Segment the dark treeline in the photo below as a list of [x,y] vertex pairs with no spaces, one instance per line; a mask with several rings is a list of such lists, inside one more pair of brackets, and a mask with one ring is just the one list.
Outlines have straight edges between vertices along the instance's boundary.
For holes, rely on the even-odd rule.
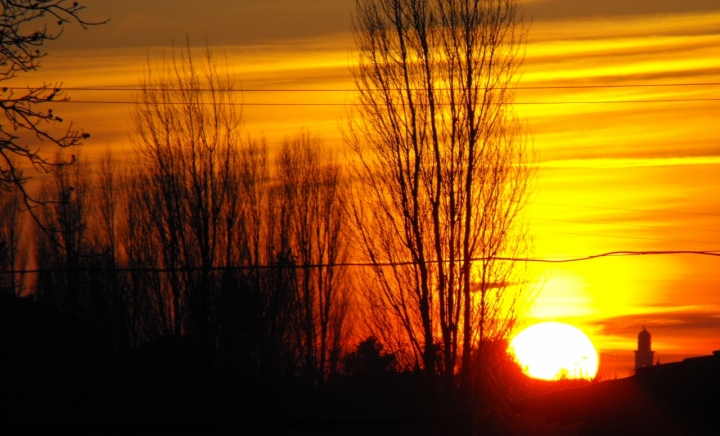
[[[149,73],[134,113],[135,143],[129,165],[119,165],[109,153],[91,165],[79,154],[72,165],[58,166],[41,190],[37,225],[26,226],[28,247],[13,248],[33,256],[26,264],[35,264],[41,273],[27,279],[28,292],[38,301],[47,303],[70,317],[86,320],[111,343],[116,354],[163,337],[184,338],[202,361],[194,362],[201,378],[300,376],[312,385],[320,385],[337,370],[340,353],[348,336],[346,319],[349,281],[343,268],[313,266],[343,262],[348,248],[344,219],[345,186],[340,167],[318,137],[304,131],[285,140],[270,159],[266,142],[242,137],[240,117],[233,107],[232,78],[218,73],[211,58],[197,59],[185,51],[180,58]],[[20,224],[11,214],[3,222]],[[14,211],[10,196],[5,210]]]
[[[241,129],[241,114],[236,111],[233,76],[219,71],[210,53],[199,59],[187,49],[165,64],[148,70],[133,113],[133,153],[120,157],[107,152],[100,158],[86,159],[83,154],[59,157],[59,163],[41,187],[33,214],[21,211],[21,192],[2,192],[0,249],[3,292],[24,297],[15,304],[25,316],[19,323],[15,365],[27,379],[36,379],[34,392],[21,383],[14,388],[25,396],[52,398],[65,405],[58,421],[72,428],[79,422],[113,427],[121,416],[131,425],[213,425],[250,426],[262,432],[283,421],[294,434],[293,423],[334,422],[396,433],[399,426],[414,434],[437,434],[451,427],[467,428],[464,407],[420,366],[372,336],[359,342],[362,333],[374,330],[360,299],[353,298],[354,280],[370,286],[362,270],[333,265],[345,262],[351,249],[350,188],[339,162],[319,137],[302,130],[275,147],[247,136]],[[519,369],[507,358],[505,341],[487,342],[482,364],[484,389],[485,430],[515,427],[509,400],[518,394]],[[21,327],[42,317],[41,330]],[[62,372],[52,368],[51,361],[62,362]],[[130,412],[130,403],[144,412]],[[38,272],[23,274],[30,267]]]
[[[522,131],[510,106],[523,33],[516,0],[406,2],[398,0],[359,0],[355,34],[360,54],[354,76],[360,97],[343,135],[354,156],[345,167],[319,136],[303,129],[276,145],[243,131],[240,94],[227,66],[219,67],[209,49],[200,57],[189,49],[174,51],[160,65],[149,65],[134,100],[131,151],[90,158],[72,148],[89,135],[73,131],[53,142],[65,150],[54,160],[11,143],[18,164],[7,158],[0,181],[0,342],[2,399],[0,408],[9,414],[15,430],[157,431],[222,428],[262,434],[471,434],[473,428],[488,434],[511,434],[540,428],[514,413],[513,401],[545,387],[531,386],[507,353],[507,340],[530,296],[526,264],[496,261],[496,257],[523,257],[532,247],[521,213],[529,198],[533,169]],[[48,177],[38,186],[21,173],[31,163]],[[370,265],[366,269],[342,266],[352,255]],[[50,112],[36,112],[39,122],[62,122]],[[23,127],[40,136],[48,134],[34,124]],[[59,91],[49,92],[42,102],[51,102]],[[77,19],[78,5],[65,11]]]
[[[241,131],[241,114],[235,110],[234,78],[219,71],[209,51],[204,58],[193,56],[188,48],[168,63],[148,71],[134,111],[134,140],[132,156],[119,158],[108,153],[91,164],[81,155],[60,157],[73,164],[58,165],[42,187],[32,216],[20,210],[21,192],[3,192],[0,206],[2,229],[0,252],[3,291],[19,296],[24,294],[52,309],[64,319],[81,323],[107,351],[107,358],[122,367],[131,358],[158,369],[156,376],[190,389],[213,389],[229,385],[262,388],[289,382],[318,390],[340,372],[342,352],[350,347],[349,303],[352,283],[345,268],[331,265],[344,262],[348,252],[348,234],[345,224],[347,185],[339,163],[320,138],[305,130],[289,137],[271,152],[265,141],[249,138]],[[38,274],[9,273],[33,266]]]
[[[342,134],[351,158],[341,162],[318,135],[302,130],[274,145],[243,131],[240,94],[228,66],[217,63],[208,49],[201,57],[188,50],[173,50],[159,66],[150,64],[134,98],[130,152],[107,151],[101,158],[76,151],[90,136],[52,111],[51,105],[68,101],[59,84],[2,89],[0,121],[0,433],[153,433],[327,434],[420,435],[521,434],[554,435],[574,432],[518,414],[518,400],[556,388],[585,384],[585,380],[530,381],[507,353],[507,342],[532,297],[533,282],[526,263],[499,260],[529,258],[533,243],[522,211],[531,198],[535,170],[532,148],[512,105],[527,36],[520,0],[357,0],[353,26],[357,63],[350,69],[358,92]],[[61,37],[64,24],[88,27],[105,23],[83,21],[84,6],[70,0],[0,0],[0,82],[38,68],[44,43]],[[364,262],[362,269],[340,266],[348,260]]]

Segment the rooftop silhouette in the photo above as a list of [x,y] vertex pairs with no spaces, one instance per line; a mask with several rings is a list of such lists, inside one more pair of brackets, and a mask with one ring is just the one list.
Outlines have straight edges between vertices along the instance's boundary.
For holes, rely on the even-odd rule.
[[[717,394],[720,389],[720,351],[714,351],[712,355],[690,358],[677,362],[659,365],[638,367],[634,376],[620,379],[597,382],[582,387],[554,391],[518,403],[519,410],[535,415],[545,415],[548,420],[565,425],[577,425],[577,434],[582,436],[599,435],[716,435],[720,426],[720,415],[716,414],[720,406],[720,398]],[[647,348],[640,350],[649,351],[650,334],[644,329],[641,335]]]

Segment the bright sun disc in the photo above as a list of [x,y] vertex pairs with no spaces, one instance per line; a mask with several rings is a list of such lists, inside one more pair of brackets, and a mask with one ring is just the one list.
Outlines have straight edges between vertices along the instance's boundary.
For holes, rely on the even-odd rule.
[[549,380],[556,380],[562,378],[574,378],[591,379],[596,375],[598,368],[598,355],[591,341],[580,329],[567,324],[555,322],[544,322],[527,327],[514,337],[509,346],[509,350],[515,357],[527,375],[534,378]]

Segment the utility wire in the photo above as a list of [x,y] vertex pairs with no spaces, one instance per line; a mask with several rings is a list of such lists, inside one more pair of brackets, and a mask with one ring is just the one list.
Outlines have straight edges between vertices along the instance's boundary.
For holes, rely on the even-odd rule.
[[[689,98],[685,99],[663,99],[641,100],[620,100],[594,101],[590,100],[580,101],[548,101],[544,102],[536,101],[525,101],[489,103],[492,105],[568,105],[591,104],[634,104],[657,103],[711,102],[720,101],[720,98]],[[162,106],[171,105],[191,105],[234,106],[266,106],[270,107],[281,106],[294,106],[298,107],[305,106],[329,107],[336,106],[340,107],[353,106],[385,106],[389,104],[379,104],[375,105],[359,103],[256,103],[240,102],[236,103],[222,102],[155,102],[147,103],[152,106],[158,105]],[[51,103],[99,104],[145,105],[141,102],[116,100],[58,100]],[[437,106],[444,106],[449,105],[444,103],[436,103]],[[424,104],[416,103],[417,107]]]
[[[411,266],[419,263],[416,261],[398,261],[394,262],[348,262],[324,264],[270,265],[227,266],[209,267],[154,268],[79,268],[70,270],[58,268],[50,269],[16,270],[10,270],[0,271],[0,274],[36,273],[75,272],[183,272],[210,271],[251,270],[292,269],[343,267],[372,267]],[[610,257],[650,256],[663,255],[696,255],[720,257],[720,250],[697,251],[693,250],[676,250],[674,251],[616,251],[578,257],[558,259],[544,258],[509,257],[496,256],[488,257],[477,257],[469,260],[473,262],[488,261],[513,262],[552,263],[570,263]],[[429,260],[425,263],[438,263],[438,260]]]
[[[58,87],[64,91],[130,91],[134,92],[143,91],[180,91],[223,92],[339,92],[357,92],[356,88],[290,88],[286,89],[276,88],[257,88],[255,89],[229,88],[208,89],[202,88],[198,89],[178,88],[144,88],[133,85],[111,85],[107,86],[87,87]],[[643,88],[686,87],[709,86],[720,86],[720,82],[701,82],[697,83],[682,83],[648,84],[604,85],[547,85],[527,86],[505,87],[494,87],[493,90],[531,90],[554,89],[603,89],[626,88]],[[30,88],[26,87],[7,87],[4,89],[13,90],[26,90]],[[450,90],[447,88],[434,88],[435,90],[442,91]],[[412,88],[411,90],[418,91],[422,91],[426,88]],[[54,88],[48,85],[48,89]]]

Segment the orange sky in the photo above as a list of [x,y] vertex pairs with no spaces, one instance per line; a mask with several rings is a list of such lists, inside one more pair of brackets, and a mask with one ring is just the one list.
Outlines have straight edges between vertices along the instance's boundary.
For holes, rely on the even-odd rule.
[[[546,89],[518,89],[516,111],[526,123],[540,162],[536,193],[527,215],[534,231],[537,258],[562,258],[619,250],[720,250],[720,94],[720,85],[676,86],[720,81],[720,4],[716,0],[662,1],[537,0],[528,2],[529,41],[520,86]],[[21,76],[13,85],[64,82],[65,87],[135,87],[148,62],[159,61],[164,47],[183,44],[188,34],[195,45],[208,41],[218,55],[225,56],[244,88],[246,130],[253,136],[265,135],[272,144],[304,127],[323,135],[327,143],[343,148],[340,130],[353,97],[350,69],[353,57],[350,30],[354,0],[215,0],[208,2],[185,0],[122,1],[84,0],[88,19],[112,19],[108,24],[85,31],[71,26],[60,40],[46,45],[50,53],[39,71]],[[601,350],[632,350],[644,322],[652,334],[657,356],[666,362],[690,355],[707,354],[720,347],[720,258],[693,256],[661,256],[604,259],[557,265],[537,265],[535,271],[544,286],[531,312],[532,319],[567,321],[586,330]],[[118,150],[129,147],[129,104],[67,103],[54,111],[93,134],[85,147],[87,156],[108,146]],[[74,101],[131,101],[131,93],[126,91],[68,91]],[[254,106],[268,103],[333,103],[319,106]],[[590,85],[643,87],[557,88]],[[297,89],[338,90],[331,92],[290,92]],[[624,357],[632,353],[612,351],[625,366]],[[278,89],[286,92],[254,92],[260,89]]]

